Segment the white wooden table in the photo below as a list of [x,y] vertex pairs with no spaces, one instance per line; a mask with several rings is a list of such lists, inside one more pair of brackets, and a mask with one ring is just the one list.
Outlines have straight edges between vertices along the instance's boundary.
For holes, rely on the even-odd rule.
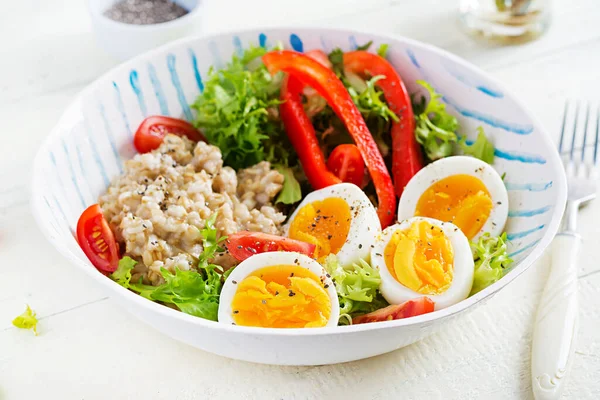
[[[31,163],[37,148],[77,92],[117,63],[96,46],[83,0],[24,0],[3,2],[0,11],[0,187],[0,399],[199,399],[240,398],[279,399],[305,398],[530,399],[530,343],[535,311],[547,272],[547,257],[482,307],[422,342],[383,356],[342,365],[303,368],[262,366],[224,359],[175,342],[140,323],[124,311],[85,276],[69,264],[45,241],[32,218],[28,204]],[[406,35],[447,49],[490,71],[527,102],[556,139],[566,98],[599,101],[600,77],[600,9],[595,0],[556,1],[552,29],[537,42],[518,47],[487,47],[473,42],[457,30],[455,10],[457,1],[359,0],[250,1],[206,0],[204,32],[212,32],[247,27],[287,24],[335,26]],[[600,239],[600,200],[583,211],[581,227],[585,240],[580,269],[581,320],[573,370],[565,395],[572,399],[600,399],[600,279],[597,244]],[[23,311],[27,302],[38,312],[40,336],[12,327],[11,320]]]

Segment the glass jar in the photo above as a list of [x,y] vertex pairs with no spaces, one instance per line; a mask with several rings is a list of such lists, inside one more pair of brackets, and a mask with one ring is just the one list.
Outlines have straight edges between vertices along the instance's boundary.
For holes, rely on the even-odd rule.
[[464,30],[472,36],[489,41],[506,44],[521,43],[535,39],[543,33],[549,25],[551,13],[551,0],[460,0],[459,8],[461,24]]

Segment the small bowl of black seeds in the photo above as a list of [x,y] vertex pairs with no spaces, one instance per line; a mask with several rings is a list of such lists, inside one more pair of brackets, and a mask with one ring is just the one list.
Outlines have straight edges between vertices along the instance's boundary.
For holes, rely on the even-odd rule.
[[191,34],[200,32],[200,10],[201,0],[89,0],[89,5],[92,22],[99,44],[110,53],[122,61],[171,41]]

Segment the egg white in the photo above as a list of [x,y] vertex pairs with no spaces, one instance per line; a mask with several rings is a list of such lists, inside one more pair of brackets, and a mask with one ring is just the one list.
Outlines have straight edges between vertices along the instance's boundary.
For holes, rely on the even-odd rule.
[[251,256],[239,264],[228,277],[223,286],[219,300],[218,319],[219,323],[234,324],[233,315],[231,304],[238,287],[238,284],[256,270],[266,267],[280,265],[289,265],[301,267],[307,269],[313,273],[323,281],[324,285],[328,285],[326,289],[331,303],[331,311],[327,326],[337,326],[339,318],[339,302],[334,283],[323,268],[318,262],[307,256],[296,252],[267,252]]
[[418,202],[422,194],[431,186],[438,181],[454,175],[469,175],[480,179],[487,189],[491,197],[493,206],[489,216],[479,232],[472,239],[477,240],[483,233],[488,232],[493,236],[498,236],[503,232],[508,216],[509,207],[507,190],[498,172],[490,165],[476,158],[464,156],[454,156],[438,160],[421,169],[409,182],[406,186],[399,202],[398,213],[398,220],[403,220],[414,216]]
[[371,202],[363,191],[356,185],[349,183],[340,183],[309,193],[293,213],[284,227],[285,236],[289,236],[289,230],[291,225],[300,209],[306,205],[316,201],[321,201],[327,198],[341,198],[352,208],[350,225],[346,241],[337,254],[338,259],[341,265],[349,265],[362,259],[368,262],[370,255],[370,250],[371,246],[374,242],[376,235],[381,232],[381,227],[377,213]]
[[[453,224],[430,218],[420,217],[414,217],[388,227],[378,236],[374,247],[371,251],[371,263],[379,269],[381,280],[380,291],[386,300],[391,304],[400,304],[411,299],[419,298],[425,296],[434,301],[436,310],[442,309],[457,303],[467,298],[472,288],[474,269],[474,262],[468,239],[460,229]],[[384,251],[395,231],[408,229],[415,222],[424,220],[441,229],[449,240],[454,254],[454,265],[453,278],[449,288],[443,293],[436,295],[425,295],[417,292],[403,285],[392,276],[385,262]]]

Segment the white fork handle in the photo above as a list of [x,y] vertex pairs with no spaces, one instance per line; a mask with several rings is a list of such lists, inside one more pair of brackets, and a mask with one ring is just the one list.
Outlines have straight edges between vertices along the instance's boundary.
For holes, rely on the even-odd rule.
[[577,278],[577,260],[581,243],[581,239],[578,235],[570,233],[560,233],[555,238],[552,245],[552,263],[549,277],[546,283],[537,312],[532,348],[532,386],[535,400],[556,400],[560,398],[565,386],[565,379],[569,372],[577,329],[578,319]]

